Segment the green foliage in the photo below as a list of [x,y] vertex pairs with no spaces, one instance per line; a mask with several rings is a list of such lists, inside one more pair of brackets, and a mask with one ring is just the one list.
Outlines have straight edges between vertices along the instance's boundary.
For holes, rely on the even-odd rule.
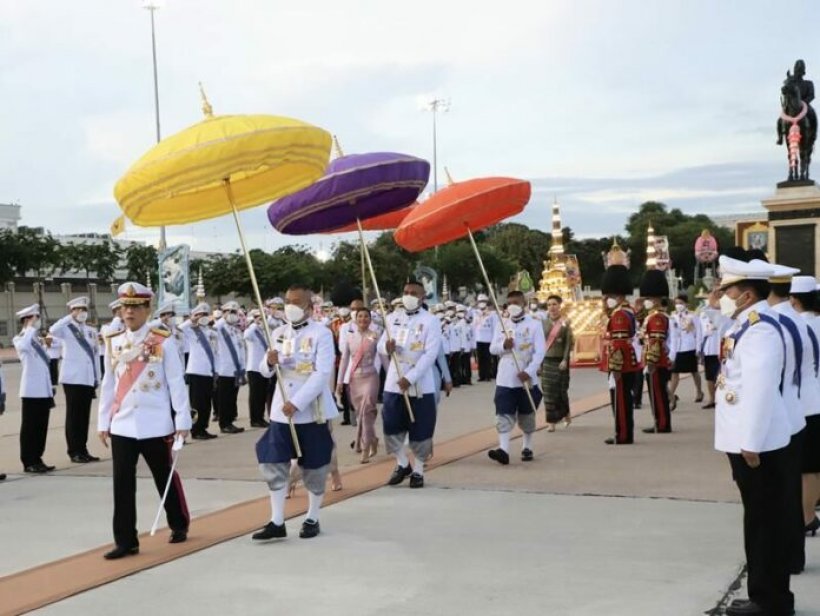
[[[144,284],[150,275],[151,284],[154,289],[158,288],[158,253],[156,249],[153,245],[130,244],[125,251],[125,257],[128,279],[137,281]],[[192,268],[193,276],[197,270]]]
[[115,244],[106,238],[100,244],[84,243],[71,243],[63,244],[60,248],[60,268],[62,272],[73,271],[85,272],[86,283],[91,282],[91,273],[94,272],[99,282],[112,282],[123,251]]
[[50,276],[60,264],[60,246],[50,233],[45,231],[41,228],[33,228],[21,226],[16,232],[8,229],[0,231],[0,284],[9,281],[17,276],[21,277],[32,271],[38,281]]

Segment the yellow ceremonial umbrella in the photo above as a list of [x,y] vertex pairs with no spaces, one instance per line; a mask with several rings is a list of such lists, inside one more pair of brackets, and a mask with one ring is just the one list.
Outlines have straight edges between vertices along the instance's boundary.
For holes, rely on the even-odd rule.
[[[187,224],[232,213],[239,235],[257,304],[263,304],[249,252],[246,245],[238,211],[291,194],[311,184],[323,175],[328,164],[332,139],[330,133],[320,128],[291,118],[267,115],[229,115],[215,116],[200,83],[205,119],[161,141],[137,160],[115,185],[114,195],[125,216],[138,226],[153,226]],[[268,344],[272,347],[267,319],[262,319]],[[297,453],[301,455],[292,421],[291,431]]]

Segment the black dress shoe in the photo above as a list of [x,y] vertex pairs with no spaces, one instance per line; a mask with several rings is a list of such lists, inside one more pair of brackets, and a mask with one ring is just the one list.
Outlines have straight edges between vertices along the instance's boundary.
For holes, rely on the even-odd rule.
[[532,450],[526,448],[522,450],[521,455],[521,460],[525,462],[533,461],[534,457]]
[[89,462],[90,461],[86,459],[84,455],[80,454],[76,455],[74,455],[70,457],[71,462],[80,464]]
[[501,448],[497,448],[487,452],[488,457],[493,460],[503,465],[509,465],[509,454]]
[[56,466],[52,465],[48,465],[44,464],[41,460],[41,464],[43,464],[48,472],[54,471],[56,468]]
[[314,520],[306,519],[303,523],[299,533],[299,538],[311,538],[315,537],[320,534],[320,525],[318,520]]
[[[50,468],[45,465],[41,463],[38,463],[24,467],[24,472],[26,473],[39,474],[43,474],[49,472]],[[53,467],[50,469],[53,470]]]
[[816,515],[811,522],[805,526],[804,530],[806,534],[811,534],[812,537],[816,536],[818,528],[820,530],[820,520]]
[[615,438],[608,438],[603,442],[608,445],[618,445],[633,444],[633,440],[626,441],[622,443],[617,442]]
[[220,432],[224,434],[236,434],[244,432],[244,428],[238,427],[232,424],[228,424],[227,426],[220,428]]
[[285,524],[277,525],[270,521],[260,530],[252,535],[252,539],[258,541],[286,538],[287,534]]
[[100,458],[92,455],[87,452],[83,453],[85,454],[82,454],[85,459],[86,462],[96,462],[100,461]]
[[414,472],[410,475],[409,486],[411,488],[424,488],[424,480],[423,475]]
[[342,420],[344,421],[340,422],[340,425],[351,425],[351,422],[348,420]]
[[726,610],[727,616],[751,616],[768,614],[769,613],[753,601],[745,600],[739,600],[732,603]]
[[0,481],[4,481],[7,477],[8,476],[4,473],[0,473]]
[[712,409],[716,407],[716,406],[715,402],[711,402],[702,406],[702,409]]
[[656,428],[652,427],[649,427],[647,428],[642,429],[642,433],[653,434],[657,432]]
[[192,439],[197,440],[209,440],[213,439],[218,438],[218,435],[210,433],[206,431],[200,432],[192,433]]
[[269,426],[269,422],[265,421],[266,420],[263,420],[259,421],[253,421],[250,423],[251,427],[260,428],[266,428]]
[[408,465],[403,467],[398,464],[395,468],[388,481],[388,485],[397,485],[402,483],[404,479],[412,473],[411,467]]
[[128,547],[120,546],[116,546],[114,549],[104,554],[104,558],[107,560],[114,560],[122,558],[131,555],[135,555],[139,553],[139,547],[137,546]]
[[187,541],[187,530],[173,530],[171,534],[169,539],[169,543],[173,544],[180,543]]
[[638,403],[637,403],[633,405],[633,407],[635,410],[639,410],[642,409],[642,404]]

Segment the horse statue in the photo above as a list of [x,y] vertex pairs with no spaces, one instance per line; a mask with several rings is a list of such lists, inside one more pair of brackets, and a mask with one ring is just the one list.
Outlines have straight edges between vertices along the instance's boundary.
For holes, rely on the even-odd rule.
[[817,134],[817,119],[808,102],[803,100],[801,93],[802,78],[788,71],[786,78],[781,89],[781,115],[777,122],[777,145],[782,145],[786,139],[789,166],[788,181],[809,181],[809,170],[813,148]]

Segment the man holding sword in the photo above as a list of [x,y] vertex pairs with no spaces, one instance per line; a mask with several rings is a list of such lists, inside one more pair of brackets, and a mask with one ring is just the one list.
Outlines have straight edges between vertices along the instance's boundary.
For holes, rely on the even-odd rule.
[[[166,330],[149,328],[147,321],[151,313],[152,290],[136,282],[127,282],[118,289],[125,329],[108,335],[105,339],[105,355],[106,369],[102,384],[98,415],[98,435],[105,447],[111,440],[114,488],[114,513],[113,526],[115,547],[103,556],[111,560],[139,553],[139,545],[136,526],[136,466],[139,456],[143,456],[151,471],[160,496],[168,489],[164,505],[171,531],[170,543],[184,542],[187,538],[190,517],[180,478],[172,469],[172,445],[174,440],[183,441],[191,429],[191,415],[187,391],[184,380],[184,368],[173,337]],[[176,413],[172,416],[172,406]]]

